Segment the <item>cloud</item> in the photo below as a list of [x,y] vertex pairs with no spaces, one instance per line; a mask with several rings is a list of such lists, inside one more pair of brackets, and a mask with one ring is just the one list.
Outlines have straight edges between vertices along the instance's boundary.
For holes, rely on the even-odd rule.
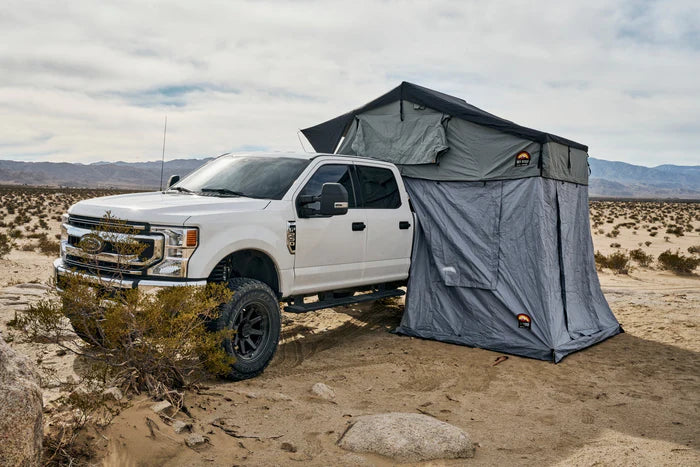
[[589,144],[592,156],[649,165],[665,163],[697,164],[700,141],[700,8],[693,1],[539,1],[536,8],[518,1],[352,2],[283,1],[121,2],[113,5],[77,0],[64,5],[10,1],[0,13],[4,44],[0,52],[0,158],[89,162],[101,160],[151,160],[160,158],[163,118],[168,114],[167,158],[213,155],[242,148],[285,151],[301,151],[297,130],[343,113],[368,101],[406,80],[455,95],[498,116]]

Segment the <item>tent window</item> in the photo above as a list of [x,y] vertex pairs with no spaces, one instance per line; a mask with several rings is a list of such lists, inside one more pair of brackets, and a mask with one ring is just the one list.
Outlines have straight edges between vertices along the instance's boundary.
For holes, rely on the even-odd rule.
[[[348,202],[349,208],[355,208],[357,204],[349,165],[335,164],[328,164],[320,166],[302,190],[300,195],[310,195],[317,196],[321,194],[322,187],[324,183],[339,183],[344,186],[348,193]],[[320,202],[317,202],[305,205],[306,214],[312,216],[319,213],[320,209]]]
[[357,166],[357,170],[361,194],[363,202],[363,207],[367,209],[395,209],[401,207],[401,201],[398,186],[394,175],[391,170],[377,167],[363,166]]

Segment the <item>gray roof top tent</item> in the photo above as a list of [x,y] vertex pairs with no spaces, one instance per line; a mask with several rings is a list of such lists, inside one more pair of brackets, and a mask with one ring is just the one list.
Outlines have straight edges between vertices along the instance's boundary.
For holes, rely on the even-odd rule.
[[558,362],[565,356],[623,331],[603,296],[596,272],[589,223],[587,146],[564,138],[518,125],[475,107],[461,99],[406,82],[358,109],[301,131],[318,152],[363,156],[395,163],[402,174],[418,219],[405,310],[397,333]]

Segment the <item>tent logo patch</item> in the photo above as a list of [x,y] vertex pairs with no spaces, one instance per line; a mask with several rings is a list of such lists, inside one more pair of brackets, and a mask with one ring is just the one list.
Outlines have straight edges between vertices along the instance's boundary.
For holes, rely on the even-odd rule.
[[531,318],[526,314],[522,314],[522,313],[517,315],[518,325],[519,328],[531,329]]
[[526,151],[520,151],[515,157],[515,167],[526,166],[530,164],[531,159],[531,155]]

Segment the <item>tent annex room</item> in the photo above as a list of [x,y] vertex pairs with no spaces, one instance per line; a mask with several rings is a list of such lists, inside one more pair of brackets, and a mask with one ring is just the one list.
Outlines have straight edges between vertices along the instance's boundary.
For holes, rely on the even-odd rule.
[[567,355],[622,332],[603,295],[596,272],[589,223],[587,146],[555,135],[520,126],[475,107],[461,99],[403,81],[398,87],[357,109],[302,131],[317,152],[362,156],[396,163],[402,173],[417,219],[405,310],[397,333],[557,362]]

